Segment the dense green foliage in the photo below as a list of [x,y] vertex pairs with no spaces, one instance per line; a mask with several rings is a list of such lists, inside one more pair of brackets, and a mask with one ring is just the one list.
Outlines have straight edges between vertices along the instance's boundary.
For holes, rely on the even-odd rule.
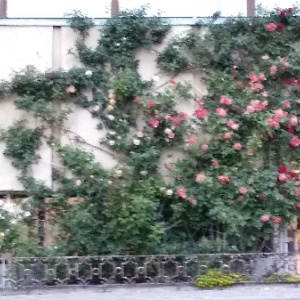
[[[32,210],[44,211],[58,234],[53,247],[44,251],[59,254],[134,254],[164,252],[178,252],[255,251],[265,249],[274,231],[281,224],[288,224],[298,214],[300,190],[297,186],[297,175],[294,171],[299,165],[300,128],[298,118],[300,91],[300,52],[297,45],[300,36],[298,12],[296,8],[272,12],[253,19],[228,19],[224,22],[197,23],[181,37],[174,37],[157,58],[157,66],[173,78],[182,72],[193,70],[200,73],[207,87],[207,95],[202,95],[194,85],[171,80],[158,91],[153,88],[153,81],[144,81],[138,72],[139,62],[135,57],[137,50],[144,48],[153,53],[153,45],[162,42],[171,29],[161,17],[145,18],[146,9],[122,12],[118,18],[108,20],[100,33],[98,44],[93,50],[86,46],[86,40],[93,25],[89,19],[77,12],[70,18],[70,26],[79,34],[75,51],[84,67],[43,73],[30,68],[14,76],[10,82],[1,82],[0,95],[4,97],[11,94],[17,95],[16,108],[36,117],[41,125],[33,130],[24,123],[18,122],[3,132],[2,137],[6,144],[5,152],[20,171],[20,180],[31,197],[30,203]],[[107,170],[97,163],[93,155],[80,149],[60,144],[55,135],[47,135],[46,130],[55,128],[65,133],[64,123],[75,104],[87,110],[99,121],[99,130],[106,130],[105,137],[96,148],[112,155],[120,162],[117,167]],[[29,167],[38,160],[37,153],[44,138],[61,159],[61,166],[53,166],[53,178],[56,188],[49,188],[33,178]],[[180,149],[184,155],[176,164],[160,163],[161,153]],[[17,253],[35,254],[23,244],[9,241],[2,248]],[[178,101],[185,102],[195,100],[196,108],[192,116],[177,110]],[[210,278],[203,277],[199,282],[211,286]],[[162,174],[162,164],[168,172],[167,180]],[[82,137],[77,136],[77,143],[87,143]],[[226,284],[232,283],[233,278],[222,278]],[[19,233],[12,238],[17,242]],[[63,108],[58,109],[60,103],[64,103]]]

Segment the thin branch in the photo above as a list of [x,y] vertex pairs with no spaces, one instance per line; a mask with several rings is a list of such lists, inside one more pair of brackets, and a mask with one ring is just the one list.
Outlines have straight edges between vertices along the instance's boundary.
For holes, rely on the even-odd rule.
[[119,158],[115,154],[99,146],[94,145],[89,143],[81,136],[77,133],[69,129],[65,128],[61,126],[55,125],[52,126],[59,129],[60,129],[64,131],[75,135],[78,139],[76,139],[77,142],[88,145],[91,147],[101,151],[110,155],[114,158]]
[[177,226],[181,223],[182,223],[181,219],[180,221],[178,221],[174,223],[170,226],[165,229],[165,231],[168,231]]

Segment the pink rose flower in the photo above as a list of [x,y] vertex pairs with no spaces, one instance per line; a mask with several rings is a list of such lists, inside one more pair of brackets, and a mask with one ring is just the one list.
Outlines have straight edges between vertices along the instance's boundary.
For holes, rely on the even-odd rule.
[[289,120],[289,124],[292,126],[297,126],[298,124],[298,120],[297,116],[293,115],[292,115]]
[[205,118],[208,114],[209,113],[207,109],[200,107],[194,111],[194,115],[199,119]]
[[290,142],[290,147],[293,148],[300,146],[300,138],[296,137],[293,137]]
[[280,173],[278,177],[278,180],[281,182],[286,183],[288,179],[286,174],[282,173]]
[[238,124],[231,120],[230,119],[227,123],[227,126],[231,129],[235,131],[237,131],[239,128],[239,124]]
[[204,173],[200,173],[196,175],[196,181],[199,182],[204,182],[206,178],[206,175]]
[[240,143],[236,143],[233,145],[233,149],[237,151],[240,151],[242,149],[242,145]]
[[223,108],[216,108],[215,110],[215,114],[219,117],[225,117],[227,114],[227,110],[226,110]]
[[243,88],[244,87],[244,83],[240,81],[238,82],[237,83],[237,87],[239,88]]
[[275,75],[277,72],[277,66],[274,66],[274,65],[270,67],[269,71],[271,75]]
[[196,144],[197,143],[197,139],[195,137],[191,136],[190,138],[189,136],[188,143],[191,144]]
[[155,106],[155,102],[153,100],[149,100],[147,103],[148,107],[154,107]]
[[181,198],[185,199],[186,197],[186,189],[183,187],[179,188],[177,191],[177,195]]
[[225,96],[221,96],[220,99],[220,103],[224,105],[228,105],[228,106],[232,104],[232,101],[229,97]]
[[209,148],[210,147],[206,144],[204,144],[203,146],[202,144],[202,149],[203,151],[207,151]]
[[281,217],[274,217],[273,221],[275,225],[276,224],[280,224],[282,221]]
[[285,111],[280,108],[274,111],[275,114],[275,117],[280,118],[280,119],[288,116],[288,112]]
[[262,220],[260,221],[267,222],[270,220],[270,216],[268,215],[262,215],[260,219]]
[[168,138],[171,139],[173,139],[175,137],[175,133],[173,132],[172,132],[168,134]]
[[243,187],[242,187],[239,189],[239,193],[244,195],[248,193],[248,192],[247,188]]
[[230,178],[229,177],[225,175],[220,175],[222,176],[218,176],[217,178],[219,182],[224,183],[222,182],[229,183],[230,183]]
[[274,23],[268,23],[270,24],[266,25],[266,29],[270,32],[272,32],[276,31],[277,27],[278,26]]
[[253,111],[254,113],[256,109],[252,106],[250,105],[248,106],[247,106],[246,110],[244,112],[245,115],[249,115],[253,113]]
[[197,202],[196,200],[192,198],[188,198],[187,200],[188,200],[190,204],[194,206],[195,204],[196,206]]
[[150,126],[156,128],[159,126],[159,121],[157,120],[152,119],[148,120],[149,127]]
[[230,132],[226,132],[225,134],[224,132],[224,139],[226,140],[230,140],[231,138],[231,133]]
[[219,165],[219,162],[217,160],[213,160],[212,163],[213,166],[215,166]]
[[271,127],[278,128],[280,126],[279,119],[275,117],[270,117],[269,119],[268,117],[267,123],[268,121],[268,126]]

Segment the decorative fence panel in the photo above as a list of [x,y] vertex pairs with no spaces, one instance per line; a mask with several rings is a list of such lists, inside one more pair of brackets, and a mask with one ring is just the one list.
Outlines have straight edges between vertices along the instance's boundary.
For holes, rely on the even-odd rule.
[[1,259],[0,272],[0,284],[2,288],[7,289],[53,287],[80,286],[150,284],[184,284],[193,283],[197,277],[205,274],[210,270],[219,270],[226,274],[234,273],[239,275],[236,283],[249,282],[298,282],[298,259],[300,254],[250,253],[252,254],[218,254],[184,255],[160,255],[138,256],[109,256],[34,258],[21,258]]

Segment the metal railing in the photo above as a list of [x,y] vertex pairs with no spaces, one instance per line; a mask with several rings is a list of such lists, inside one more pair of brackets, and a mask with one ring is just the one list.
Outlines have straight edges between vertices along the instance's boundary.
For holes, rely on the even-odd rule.
[[0,287],[4,289],[81,286],[150,284],[184,284],[193,283],[195,279],[213,269],[217,269],[228,274],[232,272],[242,275],[239,282],[243,282],[243,278],[247,278],[247,282],[297,282],[300,268],[300,253],[287,254],[275,253],[247,253],[245,254],[210,254],[188,255],[162,255],[128,256],[105,256],[71,257],[25,258],[19,258],[1,259],[0,270]]

